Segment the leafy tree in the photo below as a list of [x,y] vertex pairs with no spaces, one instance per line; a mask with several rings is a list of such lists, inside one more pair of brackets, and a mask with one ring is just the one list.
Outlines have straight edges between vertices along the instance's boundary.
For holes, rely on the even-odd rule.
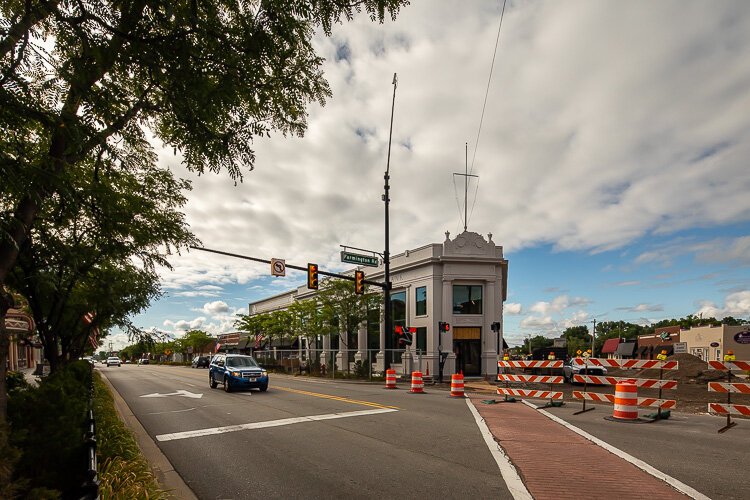
[[180,351],[187,352],[187,347],[192,347],[193,353],[203,353],[216,339],[205,332],[200,330],[190,330],[181,338],[177,340],[176,344],[177,344]]
[[[321,313],[323,322],[329,334],[340,334],[340,341],[349,349],[356,348],[356,346],[350,346],[348,339],[358,330],[360,323],[366,321],[369,310],[379,307],[381,295],[377,293],[369,292],[359,295],[354,293],[354,287],[352,281],[337,279],[329,279],[322,282],[320,291],[318,295],[321,305]],[[341,334],[346,335],[342,339]]]
[[[249,0],[179,0],[172,2],[141,0],[20,1],[10,0],[0,4],[0,176],[4,181],[0,188],[0,326],[0,365],[5,366],[8,335],[4,330],[4,318],[12,302],[5,286],[19,256],[34,247],[27,243],[36,221],[51,201],[70,200],[75,193],[75,169],[82,164],[95,165],[102,163],[125,170],[140,158],[153,164],[156,158],[147,139],[150,134],[180,152],[185,167],[197,172],[226,170],[233,179],[242,180],[241,168],[254,166],[253,138],[278,133],[302,135],[306,127],[306,105],[314,101],[323,104],[331,92],[319,68],[324,60],[315,53],[311,39],[317,26],[330,35],[332,24],[351,19],[355,13],[364,10],[372,20],[382,22],[389,14],[393,19],[406,0],[299,1],[269,0],[260,3]],[[112,260],[104,273],[90,277],[89,289],[96,288],[97,279],[122,279],[129,270]],[[105,315],[106,304],[97,304],[101,327],[122,317],[123,309]],[[153,298],[155,290],[143,274],[138,293]],[[4,389],[0,386],[0,423],[5,420]],[[75,310],[63,319],[70,327],[83,311]],[[130,312],[137,311],[145,302],[134,301]],[[50,305],[49,295],[41,303]],[[112,290],[108,295],[129,290]]]
[[[54,197],[46,203],[38,216],[8,281],[28,297],[50,367],[53,372],[61,365],[77,359],[91,348],[88,339],[97,329],[101,332],[112,326],[118,326],[135,338],[147,335],[133,326],[128,317],[146,308],[152,298],[160,294],[156,266],[170,267],[166,257],[170,248],[196,241],[188,231],[183,215],[178,211],[186,201],[181,192],[189,187],[185,182],[175,180],[169,171],[155,167],[146,162],[134,161],[129,171],[103,160],[94,165],[82,164],[68,170],[77,176],[69,184],[77,189],[66,198]],[[82,318],[89,312],[95,312],[93,322],[87,324]]]

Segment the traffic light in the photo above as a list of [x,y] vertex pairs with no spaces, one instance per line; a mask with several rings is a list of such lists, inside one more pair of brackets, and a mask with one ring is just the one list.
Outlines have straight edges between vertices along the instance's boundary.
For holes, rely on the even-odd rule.
[[307,270],[307,285],[309,289],[318,290],[318,264],[308,263]]
[[364,294],[365,289],[365,285],[364,281],[365,279],[365,275],[363,271],[355,271],[355,294]]
[[416,330],[415,328],[403,327],[397,324],[394,329],[397,336],[398,344],[403,346],[408,345],[412,345],[413,341],[413,334]]
[[445,322],[439,322],[439,332],[442,333],[450,331],[450,327],[449,323]]

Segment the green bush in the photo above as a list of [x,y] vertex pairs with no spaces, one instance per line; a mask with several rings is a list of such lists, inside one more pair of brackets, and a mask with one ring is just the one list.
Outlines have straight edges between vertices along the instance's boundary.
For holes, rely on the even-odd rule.
[[99,465],[100,495],[101,499],[125,499],[136,498],[160,500],[170,498],[166,492],[159,489],[148,463],[142,455],[134,438],[118,416],[111,393],[97,372],[94,382],[95,391],[94,410],[97,428],[97,456]]
[[73,495],[85,480],[86,464],[86,451],[84,443],[84,429],[91,377],[91,367],[87,361],[77,361],[43,379],[38,387],[27,387],[13,392],[8,404],[8,415],[11,428],[10,444],[21,451],[21,455],[16,465],[15,477],[18,482],[28,481],[27,496],[35,498],[54,498],[56,491],[65,496]]
[[12,390],[21,389],[25,389],[29,387],[29,384],[24,377],[23,373],[14,371],[8,371],[6,375],[6,387],[9,394]]

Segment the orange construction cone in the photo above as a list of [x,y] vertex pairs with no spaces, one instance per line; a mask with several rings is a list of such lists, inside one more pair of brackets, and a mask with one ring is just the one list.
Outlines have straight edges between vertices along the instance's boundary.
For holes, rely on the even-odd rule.
[[430,375],[429,368],[429,363],[427,363],[426,372],[426,376],[429,376]]
[[388,389],[396,389],[396,371],[393,369],[390,369],[386,370],[386,384],[385,388]]
[[422,377],[422,372],[416,371],[412,373],[411,388],[409,393],[424,393],[424,385]]
[[462,374],[451,374],[451,386],[450,397],[465,398],[464,391],[464,379]]

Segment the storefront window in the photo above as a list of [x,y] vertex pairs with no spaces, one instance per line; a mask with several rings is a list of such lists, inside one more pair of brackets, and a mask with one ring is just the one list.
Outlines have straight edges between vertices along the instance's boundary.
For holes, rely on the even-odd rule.
[[[391,293],[392,314],[394,330],[395,333],[395,327],[398,326],[406,327],[406,291]],[[393,359],[393,363],[402,363],[402,352],[394,352]],[[404,348],[394,341],[394,349],[402,349]]]
[[416,316],[425,316],[427,313],[427,300],[426,287],[416,287],[415,308],[415,312]]
[[482,285],[453,285],[453,314],[482,314]]

